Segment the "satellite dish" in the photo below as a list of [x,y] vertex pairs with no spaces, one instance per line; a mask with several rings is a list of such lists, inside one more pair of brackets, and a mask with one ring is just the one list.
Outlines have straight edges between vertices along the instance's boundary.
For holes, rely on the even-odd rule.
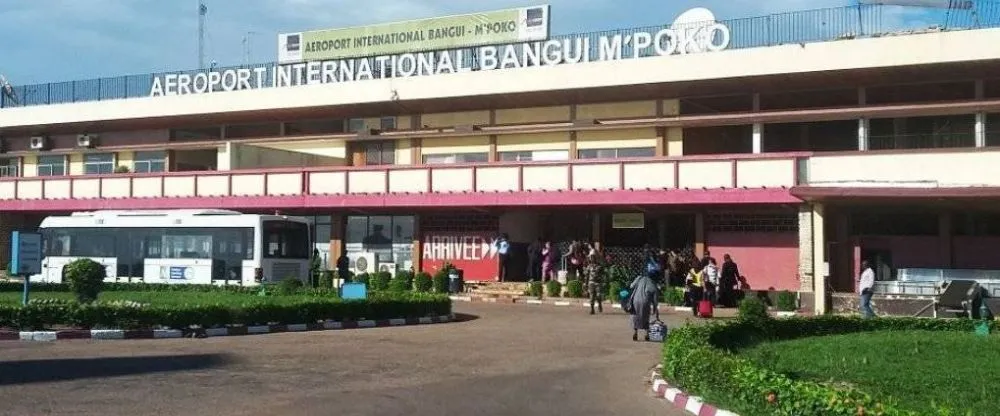
[[687,46],[686,53],[697,53],[705,50],[712,40],[712,31],[701,30],[712,26],[717,23],[716,17],[712,11],[706,8],[701,7],[697,7],[688,10],[680,14],[671,25],[671,29],[681,32],[685,32],[689,36],[693,36],[695,41]]
[[8,81],[4,75],[0,74],[0,92],[2,92],[3,96],[10,100],[15,104],[19,104],[19,101],[16,95],[16,93],[12,85]]

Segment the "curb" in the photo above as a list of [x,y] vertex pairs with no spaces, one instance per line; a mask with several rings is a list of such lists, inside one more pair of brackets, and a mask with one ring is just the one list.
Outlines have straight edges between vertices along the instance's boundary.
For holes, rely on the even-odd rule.
[[162,339],[190,337],[195,338],[252,335],[288,332],[298,332],[368,328],[421,325],[452,322],[455,315],[443,315],[434,317],[387,319],[383,320],[327,321],[310,324],[294,324],[243,326],[230,326],[219,328],[180,330],[173,329],[159,330],[124,330],[108,329],[41,331],[0,331],[0,341],[38,341],[42,342],[73,339],[110,340],[143,339]]
[[739,416],[738,414],[725,410],[720,409],[712,405],[705,403],[700,397],[690,396],[676,388],[670,387],[660,374],[662,368],[662,364],[658,364],[652,372],[651,377],[652,390],[656,398],[662,399],[676,407],[698,416]]
[[[590,307],[589,300],[574,299],[568,300],[555,300],[547,299],[543,300],[530,298],[498,297],[474,296],[449,296],[453,302],[471,302],[492,303],[515,304],[540,305],[558,306],[562,307],[571,306],[575,306]],[[621,307],[619,303],[606,300],[602,303],[608,307],[615,309],[620,309]]]

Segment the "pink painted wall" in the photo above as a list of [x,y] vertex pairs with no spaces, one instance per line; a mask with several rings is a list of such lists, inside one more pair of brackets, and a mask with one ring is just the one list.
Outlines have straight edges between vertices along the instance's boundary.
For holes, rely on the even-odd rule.
[[717,261],[722,262],[723,255],[728,253],[739,266],[741,274],[745,277],[752,290],[776,289],[797,291],[800,287],[797,275],[798,255],[798,233],[748,233],[726,232],[706,232],[706,245]]
[[947,255],[947,250],[938,236],[865,236],[859,238],[859,244],[862,250],[870,249],[875,250],[891,250],[893,266],[897,268],[950,268],[950,260]]
[[957,236],[953,238],[953,253],[955,264],[955,268],[966,269],[987,269],[996,270],[1000,269],[1000,237],[987,237]]

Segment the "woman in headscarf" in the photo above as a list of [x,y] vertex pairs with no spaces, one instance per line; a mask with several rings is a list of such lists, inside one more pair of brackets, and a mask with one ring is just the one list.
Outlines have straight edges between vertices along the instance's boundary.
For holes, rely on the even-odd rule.
[[[633,310],[632,320],[633,332],[633,340],[638,342],[638,332],[640,329],[645,331],[645,340],[649,341],[649,328],[651,311],[655,309],[655,304],[658,293],[657,284],[648,275],[644,274],[638,277],[630,284],[631,294],[631,302]],[[659,319],[658,312],[656,318]]]

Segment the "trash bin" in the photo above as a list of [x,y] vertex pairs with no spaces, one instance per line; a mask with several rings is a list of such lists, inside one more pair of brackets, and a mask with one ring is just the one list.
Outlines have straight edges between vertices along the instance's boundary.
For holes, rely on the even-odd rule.
[[453,294],[460,293],[464,291],[464,281],[463,277],[464,273],[462,269],[452,269],[449,273],[449,292]]

